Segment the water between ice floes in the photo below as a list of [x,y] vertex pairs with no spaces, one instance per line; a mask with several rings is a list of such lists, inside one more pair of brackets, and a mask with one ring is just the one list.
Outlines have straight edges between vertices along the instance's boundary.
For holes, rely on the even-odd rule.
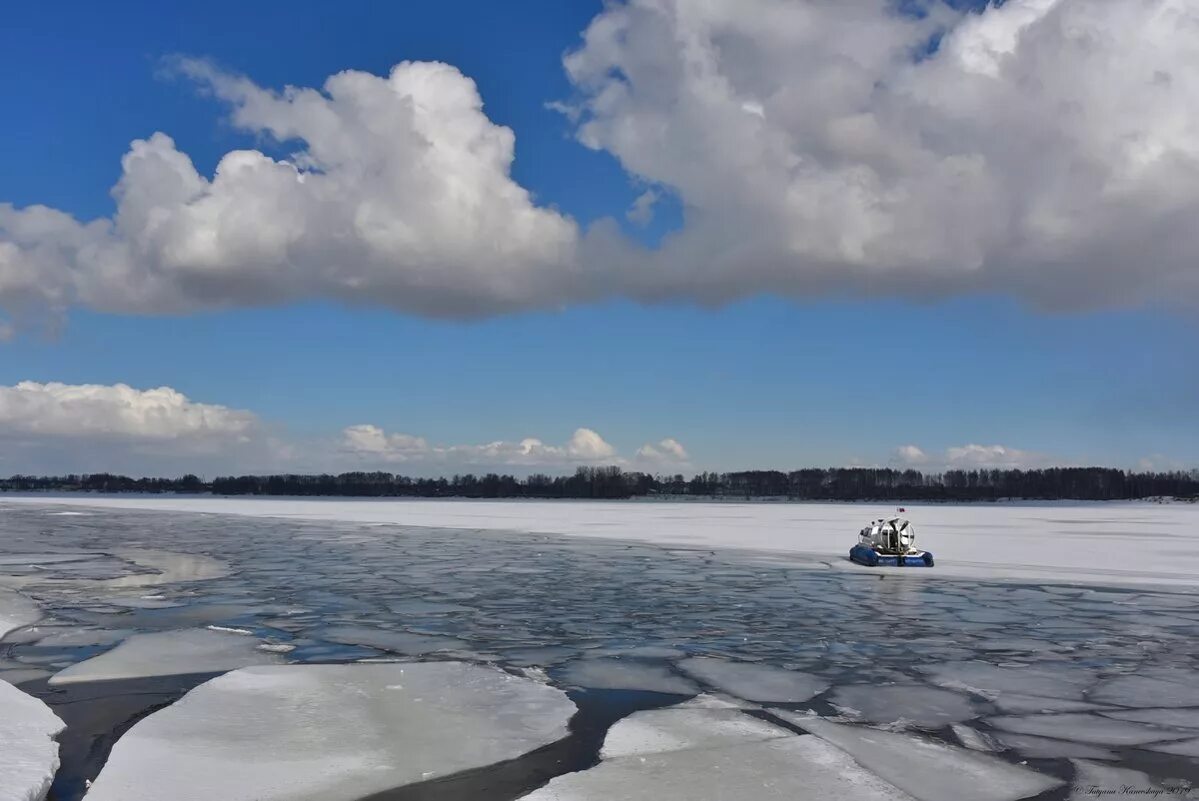
[[[870,574],[804,567],[732,553],[535,535],[190,514],[110,511],[63,517],[48,507],[6,507],[0,548],[0,582],[35,598],[47,616],[35,627],[15,630],[0,646],[0,677],[22,682],[54,707],[80,698],[64,683],[119,678],[123,696],[144,676],[149,707],[173,699],[192,682],[165,691],[162,676],[213,672],[250,664],[398,659],[457,659],[539,672],[571,692],[650,691],[645,706],[661,704],[659,692],[687,696],[704,689],[759,704],[903,730],[913,729],[955,745],[992,749],[1001,757],[1068,779],[1076,772],[1069,758],[1102,759],[1164,779],[1199,781],[1197,758],[1182,745],[1199,737],[1199,596],[1183,592],[916,580],[893,573]],[[84,765],[64,751],[64,767],[51,799],[78,798],[81,782],[101,766],[96,759]],[[122,707],[125,718],[109,719],[94,736],[104,750],[139,711]],[[184,640],[195,643],[195,663],[185,660]],[[227,647],[208,648],[210,638],[226,638]]]

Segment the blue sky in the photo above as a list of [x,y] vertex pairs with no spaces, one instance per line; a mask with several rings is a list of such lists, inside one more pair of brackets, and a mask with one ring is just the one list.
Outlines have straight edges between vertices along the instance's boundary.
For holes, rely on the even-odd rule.
[[[256,433],[283,449],[173,450],[169,443],[120,443],[120,431],[55,429],[55,445],[36,456],[38,425],[15,422],[0,473],[39,469],[202,470],[379,467],[426,474],[489,467],[483,457],[398,455],[385,447],[348,459],[337,432],[362,423],[419,437],[441,448],[535,437],[557,448],[543,460],[498,461],[503,469],[569,469],[574,461],[565,445],[580,426],[596,431],[626,463],[671,471],[848,464],[901,464],[895,449],[916,444],[926,456],[916,466],[1075,463],[1192,468],[1198,451],[1199,333],[1194,313],[1159,299],[1088,303],[1081,309],[1035,296],[1001,282],[923,293],[923,272],[906,289],[902,281],[776,291],[770,281],[715,299],[615,291],[611,297],[543,302],[468,319],[441,319],[368,299],[282,298],[218,308],[140,308],[127,312],[81,301],[45,327],[22,325],[0,349],[0,386],[23,382],[172,387],[192,402],[252,412]],[[49,205],[83,221],[114,215],[111,193],[130,142],[162,130],[209,178],[224,153],[250,147],[284,159],[295,147],[231,125],[228,105],[162,65],[174,54],[202,58],[261,87],[320,86],[329,75],[349,69],[384,75],[398,61],[443,61],[475,80],[488,118],[516,134],[511,180],[528,190],[534,202],[586,226],[611,217],[627,241],[650,248],[706,213],[685,179],[640,174],[626,145],[586,147],[571,119],[546,104],[580,97],[562,63],[602,4],[535,0],[518,3],[376,4],[241,3],[76,5],[23,4],[7,9],[0,33],[0,96],[5,98],[6,124],[0,127],[0,203]],[[687,457],[640,463],[637,448],[667,437],[683,444]],[[650,186],[663,198],[646,227],[625,218],[629,205]],[[1003,448],[978,458],[950,450],[973,444]]]

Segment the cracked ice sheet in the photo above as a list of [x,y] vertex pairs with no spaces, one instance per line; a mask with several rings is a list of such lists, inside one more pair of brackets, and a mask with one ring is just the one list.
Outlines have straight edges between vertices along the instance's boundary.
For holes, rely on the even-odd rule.
[[780,703],[801,703],[823,692],[830,685],[825,681],[811,674],[764,665],[705,657],[697,657],[679,662],[679,667],[693,677],[729,694],[748,701]]
[[19,593],[0,587],[0,640],[10,632],[35,623],[43,617],[41,610],[32,600]]
[[275,666],[240,669],[200,685],[178,702],[141,720],[117,742],[107,763],[88,794],[88,801],[212,801],[350,801],[393,788],[511,759],[567,736],[566,724],[576,709],[560,690],[495,669],[454,662]]
[[41,701],[0,680],[0,801],[40,801],[45,798],[59,764],[58,744],[53,738],[65,728],[63,722]]
[[[829,565],[841,571],[873,574],[872,569],[850,565],[845,555],[864,522],[894,512],[890,504],[642,502],[401,500],[365,501],[190,497],[133,498],[89,496],[53,499],[53,506],[176,511],[443,528],[501,530],[651,542],[665,545],[763,552],[796,563]],[[1061,502],[996,504],[916,504],[907,513],[922,534],[918,543],[937,554],[937,568],[905,574],[905,580],[924,581],[944,577],[1133,585],[1166,584],[1199,587],[1199,552],[1180,554],[1174,546],[1177,534],[1194,528],[1199,509],[1183,504]],[[997,537],[1019,560],[979,560],[979,554],[988,553]],[[49,506],[45,498],[5,497],[3,503]],[[1162,551],[1175,554],[1169,561],[1157,558]],[[1089,553],[1086,564],[1079,564],[1079,552]]]
[[1013,801],[1035,795],[1062,784],[1059,779],[1008,763],[989,755],[947,745],[926,738],[873,729],[864,726],[833,723],[812,715],[775,710],[771,713],[837,746],[880,777],[922,801]]
[[522,801],[723,801],[732,798],[751,798],[757,801],[844,801],[914,801],[911,797],[860,767],[844,752],[812,736],[799,736],[733,709],[668,708],[634,714],[612,726],[604,742],[601,764],[587,770],[557,777]]
[[80,682],[216,672],[256,665],[272,664],[281,661],[277,655],[257,649],[258,640],[241,635],[201,629],[189,629],[132,636],[110,651],[67,668],[48,680],[51,686]]

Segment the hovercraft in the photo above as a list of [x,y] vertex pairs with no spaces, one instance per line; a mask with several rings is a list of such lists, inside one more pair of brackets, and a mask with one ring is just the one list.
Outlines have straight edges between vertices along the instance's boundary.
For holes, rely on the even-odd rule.
[[915,534],[914,528],[909,521],[903,518],[878,519],[860,531],[858,543],[849,552],[850,561],[870,567],[881,566],[910,567],[932,567],[934,562],[933,553],[914,548]]

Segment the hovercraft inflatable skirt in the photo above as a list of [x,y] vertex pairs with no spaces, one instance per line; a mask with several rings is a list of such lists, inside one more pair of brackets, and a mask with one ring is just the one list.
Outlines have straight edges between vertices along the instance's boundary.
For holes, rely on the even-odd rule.
[[918,552],[904,555],[888,554],[880,553],[872,548],[861,544],[853,546],[849,554],[851,561],[867,566],[924,567],[934,567],[933,555],[929,552]]

